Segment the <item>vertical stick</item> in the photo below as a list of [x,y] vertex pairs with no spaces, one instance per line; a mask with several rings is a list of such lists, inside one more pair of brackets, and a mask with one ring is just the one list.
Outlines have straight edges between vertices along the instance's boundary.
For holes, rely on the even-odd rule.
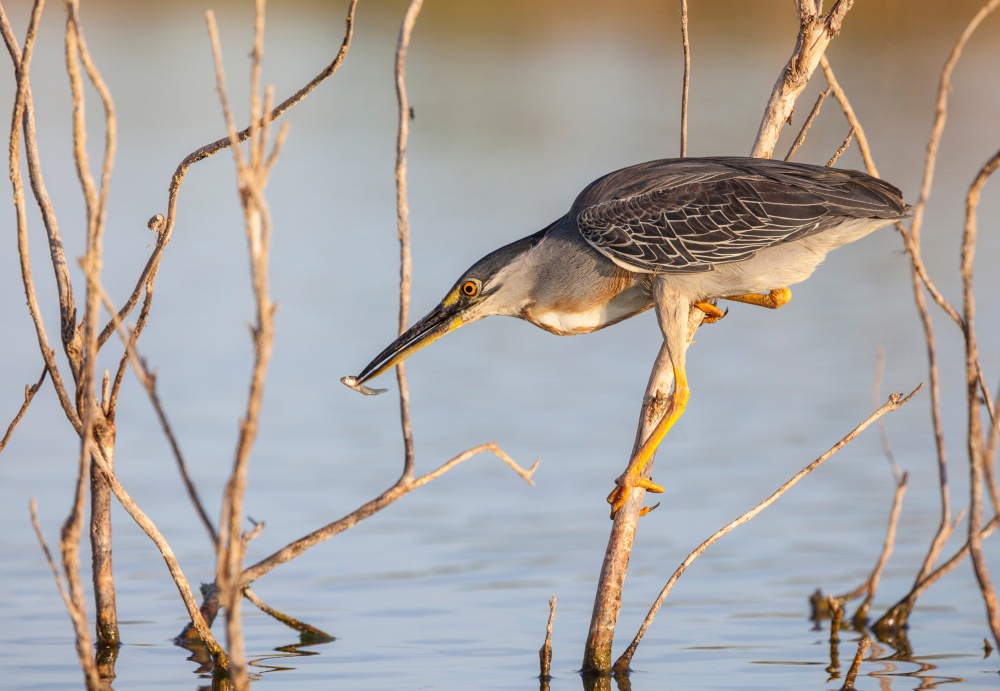
[[996,643],[1000,646],[1000,608],[982,549],[983,467],[986,444],[982,428],[979,377],[979,357],[976,333],[974,328],[975,302],[972,277],[977,235],[976,211],[979,201],[981,190],[992,173],[1000,167],[1000,152],[997,152],[981,169],[969,189],[966,200],[966,216],[961,258],[961,271],[963,282],[963,295],[966,355],[966,373],[968,416],[967,443],[970,471],[970,502],[968,524],[969,535],[968,540],[970,555],[984,602],[988,623]]
[[[824,16],[811,0],[800,0],[800,30],[794,53],[776,83],[762,121],[752,156],[771,157],[781,128],[830,40],[839,33],[844,18],[854,0],[838,0]],[[582,670],[585,674],[606,675],[612,671],[612,646],[614,631],[621,604],[621,595],[645,490],[632,489],[626,502],[615,516],[599,580],[591,622],[583,658]],[[633,455],[653,430],[668,407],[668,393],[673,382],[673,373],[669,355],[664,345],[653,367],[647,387],[633,450]],[[702,310],[693,307],[689,313],[687,348],[704,316]],[[652,457],[644,472],[647,477],[653,466]]]
[[[422,0],[411,0],[401,24],[396,53],[395,74],[399,113],[395,175],[397,207],[397,228],[400,247],[400,289],[399,334],[403,334],[408,327],[410,294],[412,278],[412,262],[409,229],[409,214],[407,194],[407,160],[406,156],[411,114],[405,82],[405,72],[409,43],[413,27],[422,6]],[[401,426],[404,443],[404,466],[401,481],[412,480],[415,457],[409,406],[409,395],[404,362],[395,367],[400,394],[400,408]]]
[[[615,515],[599,580],[582,666],[583,673],[608,674],[612,666],[612,647],[614,632],[621,605],[621,595],[646,490],[635,488],[629,494],[627,501]],[[647,385],[631,455],[635,454],[669,408],[671,388],[673,384],[673,370],[667,346],[663,343],[655,362]],[[694,307],[690,312],[688,325],[689,343],[705,314]],[[655,455],[646,466],[643,475],[648,477],[655,459]]]
[[690,67],[690,50],[688,26],[688,15],[687,0],[681,0],[680,16],[684,62],[684,67],[682,93],[681,131],[680,154],[682,158],[687,156],[687,134]]

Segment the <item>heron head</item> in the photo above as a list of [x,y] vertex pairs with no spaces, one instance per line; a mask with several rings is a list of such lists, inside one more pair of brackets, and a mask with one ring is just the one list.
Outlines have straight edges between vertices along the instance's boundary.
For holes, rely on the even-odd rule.
[[439,304],[383,350],[355,377],[344,377],[341,381],[349,387],[367,394],[380,393],[384,391],[363,387],[365,382],[380,375],[446,334],[464,325],[492,315],[517,315],[523,307],[529,288],[524,275],[526,263],[523,259],[546,231],[542,231],[496,250],[485,256],[462,274]]

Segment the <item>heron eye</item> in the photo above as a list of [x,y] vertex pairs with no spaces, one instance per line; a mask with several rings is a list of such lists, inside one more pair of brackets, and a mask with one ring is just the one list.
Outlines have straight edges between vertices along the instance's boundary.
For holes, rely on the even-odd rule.
[[465,297],[475,297],[479,293],[480,287],[478,282],[473,280],[468,280],[463,283],[460,288],[461,294]]

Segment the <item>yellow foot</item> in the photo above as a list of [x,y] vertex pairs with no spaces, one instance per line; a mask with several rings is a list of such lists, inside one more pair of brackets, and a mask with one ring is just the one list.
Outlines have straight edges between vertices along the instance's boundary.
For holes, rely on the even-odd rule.
[[706,314],[703,320],[704,323],[714,323],[723,318],[728,312],[728,310],[723,311],[710,302],[704,301],[700,301],[693,304],[694,308],[695,306]]
[[[611,504],[611,519],[615,516],[627,500],[631,489],[637,487],[653,493],[664,493],[664,488],[648,479],[628,470],[615,480],[616,486],[614,490],[610,493],[607,499],[608,503]],[[644,510],[640,515],[645,515],[648,511]]]
[[772,290],[767,294],[750,293],[741,295],[725,296],[723,299],[774,309],[779,308],[790,301],[792,293],[788,287],[783,287]]

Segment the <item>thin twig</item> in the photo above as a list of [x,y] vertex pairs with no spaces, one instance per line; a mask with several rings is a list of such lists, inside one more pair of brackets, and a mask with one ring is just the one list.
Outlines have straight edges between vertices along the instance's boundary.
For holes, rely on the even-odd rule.
[[165,562],[194,626],[218,667],[224,670],[228,668],[228,657],[212,634],[209,626],[202,615],[189,583],[169,543],[153,522],[139,507],[121,484],[105,459],[108,450],[102,448],[98,439],[92,446],[91,458],[104,475],[121,506],[151,540],[157,548]]
[[777,142],[781,129],[788,121],[798,97],[807,84],[831,40],[839,34],[844,18],[853,4],[853,0],[837,0],[826,14],[820,14],[821,10],[812,0],[798,0],[800,28],[792,55],[775,84],[760,125],[750,157],[770,158]]
[[[84,79],[80,67],[81,57],[86,51],[79,19],[78,0],[65,0],[66,17],[65,44],[66,71],[69,77],[73,107],[73,155],[77,174],[84,196],[87,218],[86,251],[80,262],[86,281],[85,305],[82,323],[82,361],[74,369],[76,374],[78,407],[82,408],[83,430],[80,454],[88,456],[91,438],[100,435],[109,451],[113,450],[114,426],[106,418],[95,388],[97,377],[97,341],[100,298],[99,284],[102,265],[106,188],[99,193],[91,172],[86,145],[87,131],[85,117]],[[90,536],[96,617],[97,644],[101,646],[118,646],[120,642],[117,617],[112,555],[111,509],[111,492],[98,471],[90,466],[89,459],[80,463],[89,471],[91,503]],[[98,90],[104,102],[106,124],[105,155],[102,178],[104,186],[109,182],[115,146],[115,115],[110,95],[88,53],[88,77]]]
[[827,93],[832,92],[839,104],[849,124],[854,130],[860,152],[863,160],[869,173],[876,177],[881,177],[875,165],[865,131],[855,113],[843,89],[837,80],[827,56],[824,54],[820,59],[820,64],[828,85]]
[[897,480],[886,533],[882,550],[874,568],[860,590],[865,593],[865,598],[859,606],[852,619],[858,625],[866,621],[873,600],[876,594],[882,572],[892,553],[895,540],[899,517],[901,513],[902,501],[907,486],[908,474],[904,472]]
[[980,394],[980,365],[977,338],[974,325],[975,315],[975,301],[973,285],[973,269],[978,231],[977,222],[977,209],[982,188],[1000,165],[1000,150],[982,166],[970,187],[966,197],[965,221],[962,246],[961,274],[963,281],[963,316],[965,325],[967,403],[968,413],[967,446],[970,468],[970,501],[968,527],[970,555],[983,599],[989,624],[996,643],[1000,645],[1000,607],[982,550],[981,539],[983,493],[982,489],[985,441],[982,429]]
[[218,548],[218,536],[214,525],[209,517],[192,479],[178,441],[156,389],[157,378],[154,372],[149,371],[144,358],[139,354],[135,341],[131,338],[131,334],[117,318],[117,311],[102,286],[98,283],[97,288],[100,292],[103,304],[108,313],[112,315],[112,322],[121,339],[127,357],[124,361],[128,363],[151,401],[156,415],[176,461],[183,482],[194,507],[203,525],[208,533],[214,549]]
[[811,110],[784,159],[786,161],[790,161],[795,153],[804,141],[807,133],[820,111],[823,103],[830,93],[830,87],[819,94]]
[[[919,221],[914,219],[918,232],[913,236],[900,221],[894,225],[899,232],[911,261],[911,281],[915,302],[924,332],[925,346],[927,350],[930,391],[930,404],[938,468],[940,507],[940,518],[938,527],[914,581],[914,588],[931,570],[955,526],[951,518],[951,506],[947,470],[947,456],[941,411],[940,380],[935,332],[924,292],[921,288],[922,283],[935,301],[964,330],[961,317],[937,289],[927,273],[921,257],[919,243]],[[828,83],[833,90],[849,123],[860,132],[865,132],[845,93],[841,87],[828,60],[821,62]],[[866,168],[870,174],[878,176],[878,171],[870,155],[865,157]],[[933,165],[933,159],[929,158],[925,167],[925,183]],[[939,93],[939,105],[946,102],[946,94]]]
[[[82,422],[65,386],[48,338],[37,297],[31,267],[28,243],[26,205],[20,166],[20,124],[24,118],[33,125],[33,109],[28,108],[30,88],[29,71],[38,26],[45,0],[36,0],[33,6],[22,53],[18,53],[16,40],[6,15],[0,6],[0,26],[16,70],[17,84],[9,142],[9,174],[13,189],[13,198],[17,222],[17,242],[21,271],[29,312],[33,322],[40,350],[62,408],[77,433],[82,435]],[[29,168],[29,176],[34,192],[39,195],[40,172],[31,166],[37,150],[33,127],[26,128],[25,146]],[[52,226],[46,225],[50,233],[49,246],[58,277],[62,275],[56,253],[57,248],[61,258],[61,241],[52,238]],[[67,318],[65,297],[61,295],[62,319],[65,328]],[[71,343],[64,327],[63,334],[64,345]],[[67,345],[68,354],[75,352]]]
[[[881,618],[872,626],[872,630],[880,635],[893,633],[906,627],[908,618],[917,599],[938,580],[958,566],[969,553],[969,542],[967,541],[949,558],[916,581],[908,593],[885,612]],[[985,539],[1000,525],[1000,516],[994,516],[982,529],[979,534],[980,540]],[[961,519],[961,515],[956,517],[955,524]],[[952,524],[951,531],[955,530]]]
[[85,613],[71,598],[69,593],[64,586],[57,567],[53,559],[38,521],[36,500],[33,496],[29,502],[29,509],[31,521],[37,539],[52,573],[59,593],[64,602],[74,627],[77,639],[82,641],[82,645],[78,646],[79,660],[85,676],[88,689],[97,689],[101,688],[99,675],[93,658],[90,651],[91,641]]
[[684,61],[683,81],[682,86],[681,116],[680,157],[687,157],[687,139],[690,72],[691,62],[688,23],[688,7],[687,0],[680,0],[680,15],[682,42]]
[[[273,348],[274,308],[269,295],[268,272],[271,220],[264,192],[267,166],[266,145],[270,119],[257,123],[261,108],[259,92],[260,66],[263,50],[265,0],[255,0],[254,27],[251,73],[251,119],[249,156],[245,157],[240,146],[228,98],[216,23],[212,11],[206,14],[215,67],[217,86],[237,168],[237,184],[243,209],[250,264],[252,289],[256,310],[256,322],[252,329],[254,356],[247,404],[241,424],[233,466],[223,499],[216,578],[221,603],[226,611],[227,635],[231,677],[236,688],[247,688],[246,665],[241,619],[242,564],[246,542],[240,535],[250,456],[257,435],[264,387]],[[269,92],[264,99],[269,103],[272,97]]]
[[552,636],[557,600],[555,593],[549,601],[549,614],[547,622],[545,639],[542,646],[539,650],[540,670],[539,679],[544,682],[551,679],[552,643]]
[[[50,257],[55,276],[60,309],[61,339],[68,354],[79,350],[79,344],[74,341],[76,334],[76,315],[72,287],[59,230],[58,220],[44,181],[38,149],[36,128],[30,83],[24,83],[24,108],[22,120],[25,142],[25,153],[28,166],[30,185],[48,237]],[[0,29],[17,73],[20,69],[21,52],[16,38],[1,5],[0,8]],[[35,30],[30,24],[25,42],[34,41]]]
[[[187,172],[192,165],[215,154],[231,145],[232,139],[227,135],[194,151],[183,159],[174,172],[169,186],[167,212],[165,216],[151,218],[151,226],[157,231],[157,239],[153,251],[136,283],[134,290],[117,315],[120,322],[125,320],[145,293],[142,311],[135,327],[137,335],[144,327],[150,306],[153,287],[163,251],[172,235],[176,219],[176,208],[179,191]],[[307,84],[271,110],[267,117],[272,121],[276,120],[306,97],[320,84],[336,72],[343,62],[350,47],[353,36],[355,11],[359,0],[351,0],[347,13],[345,35],[339,50],[332,62]],[[110,321],[102,331],[99,341],[102,345],[110,336],[114,328]],[[238,142],[245,141],[250,135],[251,126],[237,133]]]
[[1000,5],[1000,0],[989,0],[976,14],[961,33],[947,59],[941,73],[935,109],[935,117],[927,147],[924,174],[919,196],[913,211],[913,219],[909,231],[913,244],[919,248],[920,234],[925,208],[931,192],[936,164],[937,154],[948,112],[948,100],[951,90],[951,76],[967,42],[984,19]]
[[410,481],[402,483],[398,482],[377,497],[367,502],[351,513],[287,545],[275,553],[244,570],[241,579],[244,584],[248,584],[256,580],[274,568],[294,558],[314,546],[350,528],[416,489],[434,480],[465,461],[481,453],[489,451],[497,456],[525,481],[530,485],[534,484],[531,477],[538,466],[538,460],[528,469],[524,469],[514,461],[494,443],[490,442],[473,447],[450,459],[436,469]]
[[[408,327],[410,295],[412,278],[412,263],[407,192],[407,147],[411,114],[405,81],[406,71],[406,62],[411,34],[424,0],[410,0],[400,28],[396,51],[395,70],[395,81],[398,103],[398,125],[395,172],[397,212],[397,229],[400,248],[399,335],[403,334]],[[404,444],[404,466],[400,481],[405,482],[413,478],[415,456],[409,402],[409,394],[404,362],[400,362],[396,368],[400,399],[400,414],[401,428]]]
[[273,618],[289,627],[318,641],[333,641],[334,637],[319,629],[292,617],[271,607],[262,601],[249,587],[245,587],[242,592],[244,596],[259,609]]
[[36,383],[30,386],[26,385],[24,400],[19,410],[10,424],[4,436],[0,441],[0,452],[2,452],[12,436],[14,430],[26,412],[34,396],[40,388],[48,372],[47,368],[43,368],[42,373]]
[[846,150],[849,146],[855,134],[855,127],[852,125],[842,144],[838,149],[830,160],[826,164],[827,167],[832,167]]
[[871,645],[871,639],[865,634],[859,642],[857,650],[851,666],[845,678],[845,682],[840,691],[854,691],[856,678],[862,661],[864,657]]
[[[887,426],[884,419],[880,419],[878,423],[879,434],[883,452],[889,464],[894,479],[898,485],[902,476],[902,472],[894,455],[888,434]],[[876,407],[881,399],[881,386],[885,369],[885,348],[879,347],[876,354],[876,370],[873,378],[872,395],[872,404]]]
[[722,537],[737,527],[749,521],[769,506],[800,480],[818,467],[849,443],[880,417],[903,406],[922,388],[922,384],[905,397],[900,394],[891,394],[886,403],[872,414],[826,452],[792,477],[766,499],[719,530],[695,548],[681,564],[670,578],[655,601],[632,642],[615,663],[614,670],[622,672],[627,671],[638,645],[654,619],[656,614],[677,581],[691,563]]

